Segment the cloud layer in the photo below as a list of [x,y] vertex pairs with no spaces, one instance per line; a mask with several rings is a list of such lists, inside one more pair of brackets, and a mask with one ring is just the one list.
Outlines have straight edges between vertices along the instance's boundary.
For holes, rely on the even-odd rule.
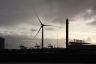
[[[29,39],[32,38],[40,26],[40,24],[37,18],[35,13],[34,12],[34,6],[35,8],[35,9],[42,22],[42,23],[46,24],[50,24],[54,25],[63,26],[65,25],[65,21],[67,17],[68,18],[72,21],[73,21],[73,25],[71,25],[72,27],[71,29],[74,33],[77,28],[77,31],[85,31],[87,32],[92,31],[92,32],[96,30],[95,28],[96,22],[96,0],[81,0],[83,1],[79,0],[0,0],[0,35],[3,36],[7,36],[7,39],[12,39],[13,38],[14,39],[18,37],[21,39],[17,39],[13,41],[16,42],[16,40],[20,40],[24,39],[23,40],[29,38]],[[54,31],[55,33],[56,29],[52,28],[49,27],[45,28],[46,31]],[[82,27],[85,27],[83,30]],[[23,39],[23,37],[24,37],[26,38]],[[95,27],[92,27],[93,25]],[[90,30],[87,29],[91,28],[90,29]],[[9,38],[11,37],[9,36],[13,37],[11,38]],[[89,27],[90,25],[91,27]],[[92,28],[94,29],[91,29]]]
[[[34,14],[33,5],[34,5],[37,11],[38,15],[44,19],[46,19],[43,21],[49,22],[53,22],[62,23],[60,24],[64,23],[64,20],[68,17],[72,17],[76,15],[78,13],[84,10],[89,7],[91,7],[91,3],[90,5],[91,1],[93,5],[95,6],[95,4],[93,4],[93,1],[95,0],[90,0],[90,1],[86,0],[80,1],[82,0],[71,0],[73,1],[67,0],[59,0],[61,1],[57,0],[39,0],[41,1],[35,0],[7,0],[9,1],[5,0],[0,0],[0,26],[12,25],[16,25],[22,23],[28,23],[32,22],[30,23],[34,24],[34,20],[33,22],[34,18],[35,20],[36,23],[36,18],[33,17],[36,15]],[[94,8],[95,11],[95,7]]]

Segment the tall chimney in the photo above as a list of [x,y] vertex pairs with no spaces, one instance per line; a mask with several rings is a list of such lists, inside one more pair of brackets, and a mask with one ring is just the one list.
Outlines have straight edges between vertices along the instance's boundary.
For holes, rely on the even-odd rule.
[[69,21],[67,17],[66,22],[66,48],[68,48],[68,43],[69,37],[67,36],[69,36],[68,32],[69,28],[68,23],[69,25]]

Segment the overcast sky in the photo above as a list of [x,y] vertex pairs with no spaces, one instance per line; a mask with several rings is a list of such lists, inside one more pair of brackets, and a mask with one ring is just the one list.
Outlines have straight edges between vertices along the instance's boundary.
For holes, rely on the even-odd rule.
[[[40,24],[37,18],[35,13],[34,12],[34,7],[36,11],[42,22],[42,23],[47,24],[55,25],[56,26],[60,26],[64,28],[58,28],[60,29],[53,27],[46,27],[45,29],[46,33],[45,34],[45,38],[56,39],[57,37],[57,31],[58,33],[58,38],[61,39],[65,39],[65,22],[66,18],[69,18],[70,24],[69,22],[70,28],[70,39],[78,38],[79,39],[83,39],[87,41],[87,42],[91,42],[95,44],[96,40],[96,0],[0,0],[0,35],[6,38],[6,47],[8,47],[8,45],[11,45],[12,48],[12,46],[17,44],[17,41],[22,40],[32,39],[38,30],[40,26]],[[47,35],[49,34],[53,34],[51,36]],[[40,34],[39,32],[39,37],[41,37]]]

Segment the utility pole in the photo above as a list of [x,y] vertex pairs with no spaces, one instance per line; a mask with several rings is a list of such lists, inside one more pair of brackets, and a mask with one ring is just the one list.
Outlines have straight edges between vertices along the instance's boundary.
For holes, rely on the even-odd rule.
[[57,49],[58,47],[58,30],[57,32]]
[[66,48],[68,48],[68,44],[69,36],[68,38],[69,34],[68,32],[69,28],[69,24],[68,26],[69,22],[68,17],[66,20]]

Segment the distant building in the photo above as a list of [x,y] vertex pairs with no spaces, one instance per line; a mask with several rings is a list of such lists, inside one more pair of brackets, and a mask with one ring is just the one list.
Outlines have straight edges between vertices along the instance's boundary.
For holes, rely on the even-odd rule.
[[69,45],[85,45],[90,43],[85,43],[85,41],[84,40],[74,39],[74,40],[69,42]]
[[1,37],[0,38],[0,49],[4,49],[5,47],[5,39]]
[[[68,48],[73,49],[96,49],[96,45],[92,45],[89,43],[87,43],[83,40],[74,39],[74,40],[69,42],[69,44]],[[89,44],[90,44],[90,45],[89,46]]]

